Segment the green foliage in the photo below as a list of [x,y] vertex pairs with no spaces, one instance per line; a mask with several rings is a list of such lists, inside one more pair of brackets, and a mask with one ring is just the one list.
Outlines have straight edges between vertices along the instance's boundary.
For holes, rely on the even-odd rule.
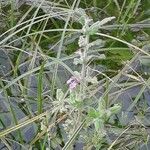
[[[148,100],[150,80],[149,76],[150,56],[149,42],[150,4],[149,0],[129,0],[131,1],[107,0],[103,1],[97,0],[77,0],[73,1],[69,0],[62,1],[38,0],[29,1],[29,0],[20,1],[16,0],[0,0],[0,83],[0,126],[1,130],[0,135],[1,142],[5,149],[12,149],[15,145],[17,149],[42,149],[40,150],[60,149],[64,150],[71,149],[79,143],[84,145],[82,149],[110,150],[113,149],[146,149],[147,143],[149,143],[149,134],[147,131],[150,124],[148,116],[149,104]],[[135,91],[131,94],[130,90]],[[133,115],[133,118],[128,117]]]

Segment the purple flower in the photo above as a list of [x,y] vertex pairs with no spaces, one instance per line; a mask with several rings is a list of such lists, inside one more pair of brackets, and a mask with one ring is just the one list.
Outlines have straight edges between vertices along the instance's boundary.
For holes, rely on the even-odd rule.
[[69,89],[72,90],[75,88],[76,88],[76,87],[79,83],[79,81],[76,77],[72,76],[67,82],[68,86],[69,84]]

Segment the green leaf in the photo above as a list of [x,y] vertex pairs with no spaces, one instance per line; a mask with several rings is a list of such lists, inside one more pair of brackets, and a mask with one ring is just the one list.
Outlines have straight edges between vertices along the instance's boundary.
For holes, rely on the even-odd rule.
[[104,112],[105,108],[105,103],[103,99],[101,99],[99,103],[98,109],[100,113]]
[[114,106],[109,108],[109,110],[111,113],[111,115],[116,114],[121,110],[121,106],[118,104],[114,104]]
[[93,35],[98,32],[98,30],[100,27],[100,21],[98,21],[93,24],[87,29],[86,34],[91,35]]
[[94,41],[89,44],[89,48],[92,49],[98,49],[104,47],[106,42],[105,41],[101,39],[98,39]]
[[43,85],[43,76],[45,61],[41,66],[41,67],[38,77],[38,91],[37,96],[38,100],[37,103],[38,109],[38,113],[41,114],[42,113],[43,105],[43,99],[42,95]]
[[85,19],[89,17],[87,16],[85,10],[81,8],[79,8],[75,10],[75,13],[78,19],[76,20],[83,25],[85,25]]
[[100,129],[100,123],[99,119],[95,119],[94,121],[95,129],[98,133]]
[[105,18],[104,19],[100,21],[99,25],[101,26],[113,20],[114,19],[115,19],[114,15],[113,17],[109,17]]
[[70,95],[70,99],[69,97],[68,102],[72,105],[77,108],[80,108],[84,106],[84,105],[83,101],[79,98],[78,93],[74,92],[71,92]]
[[84,105],[83,101],[80,100],[76,101],[75,99],[75,103],[74,101],[73,106],[75,106],[77,108],[82,108]]
[[110,21],[116,17],[109,17],[102,20],[103,21],[98,21],[92,24],[87,30],[86,34],[91,35],[93,35],[99,31],[97,30],[101,28],[100,27]]
[[75,92],[71,92],[69,97],[71,97],[69,99],[70,103],[74,103],[76,98]]
[[96,132],[97,132],[102,135],[100,136],[103,137],[106,133],[104,127],[104,121],[102,119],[96,118],[98,119],[94,119],[94,124]]
[[92,107],[90,107],[88,111],[88,116],[92,118],[98,118],[99,116],[99,112]]
[[109,109],[107,110],[106,111],[104,118],[106,120],[108,120],[112,114],[112,113]]
[[120,49],[116,48],[118,49],[114,49],[109,52],[113,55],[110,57],[109,58],[113,60],[114,59],[115,60],[119,59],[123,61],[125,61],[131,59],[133,57],[133,53],[129,50],[125,50],[121,48]]

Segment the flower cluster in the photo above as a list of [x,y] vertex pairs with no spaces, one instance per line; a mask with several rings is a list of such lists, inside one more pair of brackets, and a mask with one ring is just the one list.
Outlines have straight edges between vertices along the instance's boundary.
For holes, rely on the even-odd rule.
[[76,87],[79,83],[80,82],[79,79],[75,78],[77,77],[72,76],[67,82],[68,86],[69,84],[69,89],[72,90],[75,88],[76,88]]

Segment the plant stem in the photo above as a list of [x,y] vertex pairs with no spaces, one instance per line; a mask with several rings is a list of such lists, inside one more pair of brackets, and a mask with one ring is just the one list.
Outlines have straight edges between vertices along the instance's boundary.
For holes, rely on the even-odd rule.
[[[88,43],[89,45],[89,35],[86,35],[85,39],[87,44],[84,48],[83,55],[83,60],[81,72],[81,78],[80,93],[80,100],[83,101],[85,97],[86,93],[86,85],[87,85],[86,81],[85,77],[86,79],[86,72],[87,58],[87,54],[89,47]],[[83,108],[79,109],[78,113],[77,126],[82,120],[82,109]]]

